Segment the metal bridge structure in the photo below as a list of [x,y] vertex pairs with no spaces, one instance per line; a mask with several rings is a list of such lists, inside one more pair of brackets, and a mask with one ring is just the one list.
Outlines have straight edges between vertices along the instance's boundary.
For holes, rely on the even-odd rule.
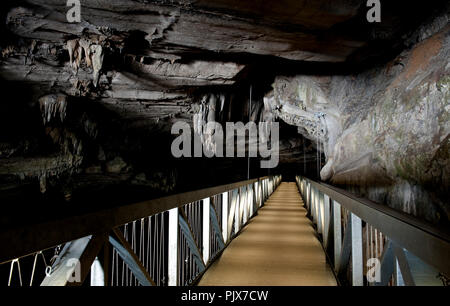
[[181,286],[203,285],[338,285],[371,286],[442,285],[450,274],[450,241],[449,234],[411,216],[359,197],[338,188],[297,175],[295,182],[283,182],[280,175],[259,178],[170,196],[41,223],[1,230],[0,271],[5,277],[5,285],[14,286]]

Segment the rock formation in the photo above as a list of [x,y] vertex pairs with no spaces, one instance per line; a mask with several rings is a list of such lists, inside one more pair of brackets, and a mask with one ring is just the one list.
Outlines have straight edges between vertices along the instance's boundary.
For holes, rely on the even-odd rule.
[[[280,121],[280,166],[271,173],[281,171],[287,175],[302,173],[346,188],[358,194],[435,223],[449,224],[450,210],[446,196],[449,186],[449,70],[449,6],[446,0],[427,5],[398,1],[383,2],[382,23],[367,22],[365,1],[262,1],[212,0],[147,1],[141,0],[82,0],[81,21],[71,23],[65,18],[68,8],[62,0],[10,0],[1,3],[0,79],[4,88],[0,114],[0,198],[6,201],[41,199],[39,203],[68,203],[73,207],[107,205],[243,179],[247,178],[247,159],[175,159],[170,155],[171,125],[180,120],[190,124],[209,150],[215,150],[213,135],[202,133],[202,122]],[[251,176],[269,174],[257,167],[255,159],[251,161]]]

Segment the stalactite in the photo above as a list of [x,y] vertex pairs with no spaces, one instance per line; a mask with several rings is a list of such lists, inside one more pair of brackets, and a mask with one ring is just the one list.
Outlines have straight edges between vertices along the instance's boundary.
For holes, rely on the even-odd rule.
[[[201,142],[204,146],[204,150],[211,153],[216,153],[217,149],[215,139],[215,134],[213,129],[207,129],[207,124],[210,123],[216,122],[218,118],[218,114],[223,108],[225,101],[225,94],[209,94],[204,96],[203,97],[198,111],[193,117],[194,131],[196,135],[200,137]],[[219,112],[216,110],[219,109]]]
[[60,121],[63,122],[66,116],[67,106],[67,96],[63,95],[46,95],[39,99],[41,113],[43,120],[44,124],[48,123],[53,119],[59,117]]
[[45,193],[47,190],[47,180],[45,172],[44,174],[40,175],[39,178],[39,183],[40,191],[41,193]]
[[92,67],[91,51],[90,46],[91,48],[91,42],[85,38],[81,38],[79,41],[79,45],[81,46],[84,52],[86,63],[86,64],[88,67]]
[[80,46],[79,41],[78,39],[72,39],[74,40],[70,40],[66,43],[69,54],[69,57],[70,63],[73,69],[78,70],[81,64],[82,56],[82,52],[83,48]]
[[84,57],[87,67],[93,67],[93,81],[94,87],[97,87],[100,75],[101,70],[103,65],[104,55],[104,51],[102,46],[98,44],[94,44],[86,38],[82,37],[84,38],[79,39],[75,39],[67,41],[66,46],[69,53],[69,59],[71,67],[77,71],[81,66],[82,60]]
[[100,73],[101,68],[102,70],[104,55],[102,46],[98,45],[93,45],[89,47],[92,54],[93,77],[93,83],[95,87],[97,87],[99,79]]

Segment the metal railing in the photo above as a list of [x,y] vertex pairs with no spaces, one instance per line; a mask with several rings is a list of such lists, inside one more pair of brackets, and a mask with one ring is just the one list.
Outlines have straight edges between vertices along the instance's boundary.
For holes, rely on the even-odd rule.
[[[280,183],[282,176],[271,176],[179,194],[125,206],[112,208],[97,212],[4,231],[0,232],[0,266],[8,275],[8,285],[101,285],[123,286],[146,285],[171,286],[182,285],[193,285],[207,268],[253,216]],[[89,278],[90,282],[84,281]]]
[[343,190],[327,184],[316,182],[297,175],[296,181],[309,215],[312,220],[321,239],[322,245],[336,274],[338,281],[343,285],[352,285],[356,286],[371,285],[383,286],[390,285],[441,285],[446,283],[450,274],[450,238],[449,234],[411,216],[365,199],[359,198]]

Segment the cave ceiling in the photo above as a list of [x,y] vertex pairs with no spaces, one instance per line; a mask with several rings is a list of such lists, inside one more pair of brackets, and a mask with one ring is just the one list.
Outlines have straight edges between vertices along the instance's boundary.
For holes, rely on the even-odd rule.
[[[250,82],[272,82],[275,75],[284,71],[337,73],[343,68],[348,72],[371,64],[388,56],[407,45],[404,37],[426,18],[436,7],[425,7],[404,1],[383,2],[383,23],[368,23],[366,19],[368,8],[365,1],[349,0],[330,1],[322,0],[243,1],[233,0],[184,1],[82,0],[81,22],[68,23],[66,17],[69,8],[64,0],[26,0],[22,1],[2,1],[2,17],[5,21],[2,28],[3,62],[0,66],[0,75],[4,80],[25,84],[35,92],[31,97],[35,102],[46,93],[59,93],[73,97],[87,97],[122,117],[124,126],[145,127],[166,121],[170,124],[174,117],[190,120],[193,109],[191,105],[196,93],[214,90],[228,91],[240,85],[244,86]],[[92,49],[100,46],[96,56]]]
[[[282,92],[290,81],[280,81],[279,75],[351,75],[395,59],[403,50],[418,42],[415,34],[419,26],[440,12],[446,1],[430,1],[429,6],[407,1],[382,1],[382,23],[368,23],[366,17],[368,8],[364,0],[281,0],[277,1],[201,0],[170,1],[118,0],[81,0],[81,22],[68,23],[66,17],[69,8],[64,0],[1,1],[0,81],[6,84],[1,112],[1,128],[11,133],[2,133],[0,141],[0,182],[13,182],[12,176],[21,179],[38,178],[41,193],[45,193],[54,177],[68,198],[79,185],[103,184],[112,180],[146,184],[152,188],[170,190],[174,180],[166,164],[158,162],[167,152],[158,151],[155,144],[165,144],[165,135],[175,121],[184,120],[192,124],[193,116],[206,101],[224,101],[224,106],[216,113],[222,121],[238,121],[270,119],[276,115],[282,119],[280,150],[281,163],[309,162],[315,165],[317,159],[314,133],[296,123],[299,119],[282,112],[264,113],[264,98],[275,86],[283,86],[275,92]],[[317,91],[324,95],[329,93],[330,80],[325,77],[312,85],[321,87]],[[288,94],[285,98],[285,111],[298,105]],[[224,160],[216,170],[230,168],[235,162]],[[253,91],[253,109],[247,109],[250,85]],[[336,121],[353,119],[351,112],[338,115]],[[63,174],[69,177],[62,186],[58,181]],[[73,172],[83,176],[75,181],[70,178]],[[303,116],[301,109],[294,111]]]
[[[0,73],[6,80],[26,82],[42,91],[53,92],[57,91],[73,96],[89,96],[138,125],[140,120],[150,122],[188,111],[191,92],[208,86],[227,88],[244,79],[255,66],[270,77],[273,70],[313,63],[308,69],[349,63],[356,67],[370,63],[373,59],[388,56],[391,51],[403,46],[402,36],[413,28],[424,16],[422,7],[387,4],[383,9],[384,22],[380,25],[366,23],[367,8],[365,1],[342,0],[338,1],[219,1],[174,1],[88,0],[82,1],[81,23],[67,23],[66,14],[69,8],[63,0],[27,0],[23,1],[2,1],[6,27],[5,31],[15,43],[8,45],[8,39],[4,40],[4,63],[0,68]],[[102,47],[97,67],[93,67],[90,49],[97,45]],[[17,44],[17,36],[22,44]]]

